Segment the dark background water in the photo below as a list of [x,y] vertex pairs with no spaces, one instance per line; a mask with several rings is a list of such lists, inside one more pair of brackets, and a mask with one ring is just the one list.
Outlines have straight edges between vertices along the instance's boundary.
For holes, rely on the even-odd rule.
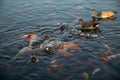
[[[120,74],[120,41],[120,0],[107,0],[103,1],[97,0],[0,0],[0,79],[3,80],[58,80],[87,80],[87,78],[84,73],[88,74],[89,78],[88,80],[120,80],[119,74]],[[71,49],[67,52],[67,56],[63,56],[59,55],[62,53],[57,52],[57,55],[39,55],[39,53],[45,53],[43,52],[35,52],[40,61],[39,63],[30,63],[30,54],[34,52],[26,52],[25,55],[19,57],[19,59],[11,61],[12,57],[18,53],[22,48],[28,45],[22,38],[23,35],[27,33],[34,33],[38,35],[39,37],[44,36],[41,34],[45,32],[48,33],[50,37],[51,36],[56,37],[61,35],[60,31],[59,30],[55,25],[61,23],[61,22],[68,23],[70,28],[69,27],[66,31],[65,29],[66,33],[70,31],[71,27],[71,24],[75,22],[78,18],[82,18],[87,21],[91,20],[90,13],[89,9],[95,8],[98,11],[104,10],[108,10],[117,11],[118,13],[114,15],[118,18],[116,20],[108,21],[101,21],[100,23],[100,27],[102,31],[101,33],[98,33],[98,38],[91,39],[87,39],[83,37],[65,37],[69,39],[67,42],[71,41],[75,42],[80,46],[77,46],[77,49]],[[105,63],[101,58],[102,56],[107,57],[114,54],[118,54],[118,56],[109,60]],[[57,65],[59,65],[57,68],[51,67],[51,61],[54,61],[55,60]],[[92,72],[97,68],[101,69],[100,71],[96,72],[97,73],[93,76],[92,77]]]

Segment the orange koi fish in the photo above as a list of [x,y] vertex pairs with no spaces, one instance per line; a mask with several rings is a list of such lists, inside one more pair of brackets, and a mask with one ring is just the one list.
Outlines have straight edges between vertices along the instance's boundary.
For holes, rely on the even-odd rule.
[[28,42],[29,41],[32,40],[36,38],[36,34],[29,34],[27,37]]
[[67,48],[74,49],[79,46],[77,45],[79,44],[72,43],[68,43],[70,44],[64,44],[63,43],[62,48]]
[[100,57],[103,62],[106,63],[108,62],[108,59],[106,57],[102,56]]

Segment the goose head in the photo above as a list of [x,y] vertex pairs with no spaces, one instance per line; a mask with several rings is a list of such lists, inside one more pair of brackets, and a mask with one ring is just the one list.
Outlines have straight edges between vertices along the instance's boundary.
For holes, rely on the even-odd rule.
[[82,19],[78,19],[79,24],[80,22],[80,27],[82,27],[84,20]]
[[97,17],[97,11],[95,9],[91,9],[92,15],[92,17]]
[[75,35],[73,34],[78,34],[78,31],[73,27],[71,31],[71,34]]
[[78,19],[79,22],[83,22],[84,20],[80,18],[81,19]]
[[84,28],[83,27],[84,21],[83,19],[78,19],[78,20],[80,24],[80,29]]

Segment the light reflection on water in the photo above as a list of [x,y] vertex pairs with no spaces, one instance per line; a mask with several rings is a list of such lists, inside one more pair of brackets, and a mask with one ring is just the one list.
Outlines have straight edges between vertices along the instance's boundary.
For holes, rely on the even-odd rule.
[[[120,36],[120,13],[119,9],[120,1],[118,0],[114,1],[110,0],[103,1],[91,0],[93,1],[87,0],[86,1],[80,0],[72,0],[68,1],[62,0],[56,1],[58,0],[46,0],[42,1],[38,0],[31,1],[33,0],[26,1],[22,0],[18,1],[14,0],[10,1],[11,0],[1,0],[0,3],[0,54],[0,77],[6,80],[10,80],[12,79],[17,80],[21,79],[26,80],[26,79],[35,80],[33,79],[40,80],[74,80],[78,80],[76,79],[84,80],[86,79],[88,74],[88,76],[89,80],[102,80],[100,79],[109,80],[119,80],[120,78],[119,76],[120,72],[120,61],[119,56],[110,60],[106,63],[104,63],[104,56],[107,56],[106,57],[110,55],[119,54],[120,50],[119,40]],[[65,33],[69,33],[72,27],[72,22],[74,25],[74,21],[78,18],[82,18],[85,20],[91,20],[89,8],[90,9],[94,7],[97,11],[106,10],[118,11],[119,12],[115,15],[118,19],[111,21],[101,21],[100,27],[102,30],[101,34],[100,32],[98,38],[91,39],[87,39],[82,37],[72,37],[68,35],[65,37],[67,42],[74,42],[78,43],[78,49],[69,49],[64,52],[67,55],[63,55],[63,53],[59,53],[58,51],[56,55],[40,55],[40,53],[45,53],[43,52],[35,52],[37,56],[40,60],[40,62],[36,64],[32,63],[29,62],[30,58],[30,54],[34,52],[27,52],[22,56],[21,56],[16,60],[11,62],[11,58],[16,54],[24,47],[28,45],[28,43],[23,40],[22,37],[25,33],[33,33],[38,34],[38,36],[42,38],[43,37],[42,33],[46,32],[47,33],[51,36],[56,37],[61,36],[61,34],[59,30],[57,25],[62,22],[69,24],[69,28],[65,30]],[[56,64],[60,66],[56,68],[51,67],[51,66],[50,62],[54,60],[56,60]],[[96,68],[100,68],[101,70],[97,72],[93,77],[92,73]],[[75,26],[78,27],[78,25]]]

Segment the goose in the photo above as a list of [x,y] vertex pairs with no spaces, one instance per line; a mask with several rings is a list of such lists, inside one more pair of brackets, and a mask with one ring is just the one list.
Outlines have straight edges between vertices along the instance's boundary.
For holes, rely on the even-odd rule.
[[78,34],[78,31],[73,27],[71,31],[71,34],[75,35],[73,34]]
[[31,62],[35,63],[39,62],[39,60],[35,55],[31,54]]
[[48,40],[49,38],[49,37],[45,32],[44,37],[43,41],[44,40]]
[[65,28],[69,27],[68,26],[68,25],[64,23],[60,23],[60,25],[59,26],[61,31],[63,32]]
[[84,22],[84,20],[83,19],[79,19],[80,25],[80,29],[82,32],[87,31],[100,31],[99,26],[100,23],[96,22],[97,21]]
[[98,20],[103,19],[113,19],[111,20],[115,19],[114,14],[117,12],[109,11],[101,11],[100,13],[96,13],[98,12],[94,9],[91,10],[92,14],[93,21],[97,20],[95,19],[100,19]]
[[71,31],[71,34],[76,35],[76,34],[80,36],[85,36],[85,33],[80,30],[78,30],[73,27]]
[[85,33],[80,30],[78,32],[79,37],[80,36],[85,36]]

